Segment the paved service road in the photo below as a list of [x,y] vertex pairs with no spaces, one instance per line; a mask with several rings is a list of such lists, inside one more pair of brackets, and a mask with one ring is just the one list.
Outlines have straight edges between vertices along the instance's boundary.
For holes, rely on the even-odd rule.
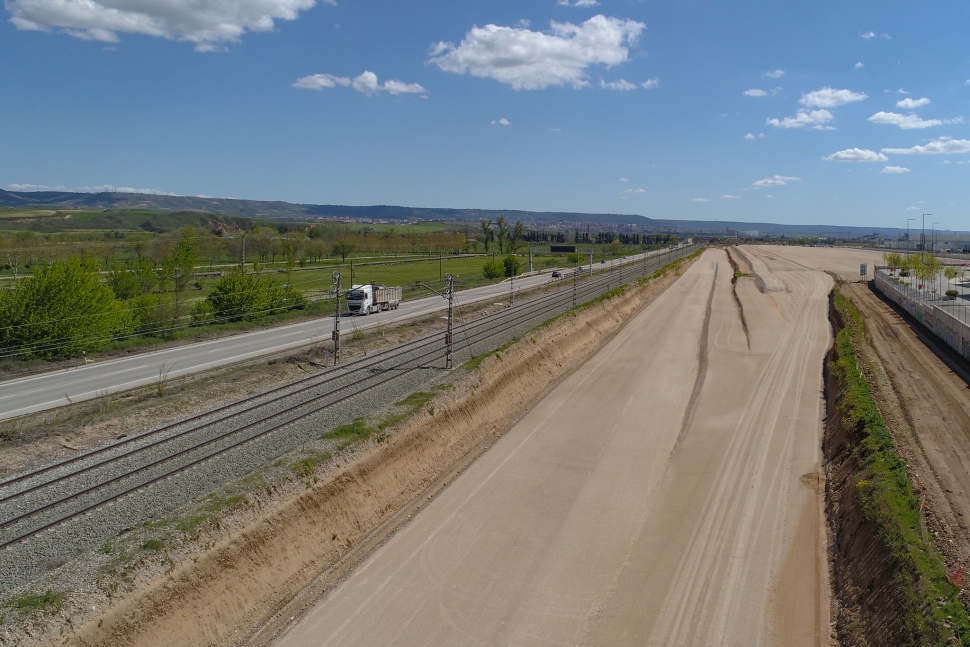
[[[205,342],[195,343],[132,356],[0,383],[0,420],[15,417],[154,383],[163,375],[174,378],[317,342],[330,341],[333,325],[332,316]],[[386,325],[446,309],[446,300],[436,296],[402,303],[396,311],[354,318],[353,324],[359,328]],[[508,299],[510,284],[506,282],[457,292],[458,304],[466,304],[491,299]],[[515,292],[550,281],[549,273],[535,276],[515,278]],[[625,262],[635,262],[644,256],[630,256]],[[666,252],[662,250],[646,254],[653,256]],[[349,328],[348,320],[343,318],[344,328]],[[608,267],[597,265],[597,270]]]
[[775,290],[760,292],[751,278],[737,282],[747,330],[732,292],[732,271],[724,250],[708,250],[677,282],[632,321],[598,355],[563,382],[410,522],[278,640],[277,647],[396,645],[759,645],[816,646],[829,644],[829,603],[819,468],[822,415],[822,362],[830,340],[826,298],[833,278],[804,264],[788,262],[781,268],[759,248],[746,248]]

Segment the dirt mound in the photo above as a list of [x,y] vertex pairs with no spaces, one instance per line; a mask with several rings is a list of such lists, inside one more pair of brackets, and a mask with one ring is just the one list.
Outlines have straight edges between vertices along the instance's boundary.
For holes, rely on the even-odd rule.
[[282,504],[240,532],[225,539],[118,604],[99,617],[92,618],[65,642],[84,646],[262,644],[297,615],[314,596],[340,579],[344,573],[402,524],[462,468],[501,435],[552,386],[580,365],[622,328],[626,322],[677,278],[670,273],[641,287],[628,286],[624,295],[565,316],[490,358],[446,396],[441,396],[402,430],[360,452],[358,458],[324,476],[301,495]]

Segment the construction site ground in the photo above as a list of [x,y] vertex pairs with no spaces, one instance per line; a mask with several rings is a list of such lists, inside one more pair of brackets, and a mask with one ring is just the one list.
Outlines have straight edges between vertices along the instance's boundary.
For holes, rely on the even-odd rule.
[[[40,633],[77,645],[208,645],[437,644],[780,644],[819,647],[832,644],[819,444],[822,424],[822,360],[830,341],[825,297],[834,279],[859,280],[859,263],[876,264],[878,252],[859,250],[760,246],[708,251],[686,271],[556,322],[489,360],[384,444],[363,446],[323,467],[312,481],[295,480],[274,492],[252,492],[183,551],[147,557],[114,598],[98,585],[27,635],[0,630],[0,644],[46,644]],[[844,288],[864,313],[870,344],[867,369],[881,408],[926,502],[929,529],[954,572],[970,560],[967,521],[970,508],[970,395],[967,365],[858,282]],[[52,453],[65,449],[63,434],[42,439]],[[30,442],[12,442],[7,448],[24,455]]]

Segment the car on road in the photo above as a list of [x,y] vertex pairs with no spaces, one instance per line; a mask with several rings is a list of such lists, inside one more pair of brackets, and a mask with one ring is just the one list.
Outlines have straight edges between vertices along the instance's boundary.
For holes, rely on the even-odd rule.
[[561,272],[557,271],[553,271],[551,274],[551,278],[556,279],[561,278],[562,276]]

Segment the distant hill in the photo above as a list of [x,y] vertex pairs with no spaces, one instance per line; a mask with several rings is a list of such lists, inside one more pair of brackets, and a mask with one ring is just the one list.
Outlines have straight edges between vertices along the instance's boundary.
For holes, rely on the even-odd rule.
[[[169,220],[195,224],[191,215],[204,216],[198,224],[210,228],[237,228],[245,225],[232,219],[243,218],[307,221],[322,219],[369,220],[410,222],[431,221],[477,223],[483,218],[493,220],[504,215],[511,223],[519,220],[533,227],[547,227],[615,229],[635,228],[638,232],[662,232],[719,235],[742,232],[789,236],[856,237],[875,234],[894,239],[904,231],[897,228],[876,228],[824,225],[790,225],[725,221],[687,221],[649,218],[634,214],[601,214],[566,212],[405,207],[384,205],[363,206],[299,204],[277,201],[262,201],[112,192],[86,193],[46,191],[38,192],[15,192],[0,190],[0,208],[106,211],[104,222],[90,222],[92,228],[130,228],[131,220],[139,217],[138,211],[162,213],[140,215],[146,222],[140,222],[138,228],[150,230],[153,226],[161,230],[170,228],[161,214],[170,214]],[[46,228],[32,225],[31,229],[43,232]],[[124,218],[111,212],[128,211]]]

